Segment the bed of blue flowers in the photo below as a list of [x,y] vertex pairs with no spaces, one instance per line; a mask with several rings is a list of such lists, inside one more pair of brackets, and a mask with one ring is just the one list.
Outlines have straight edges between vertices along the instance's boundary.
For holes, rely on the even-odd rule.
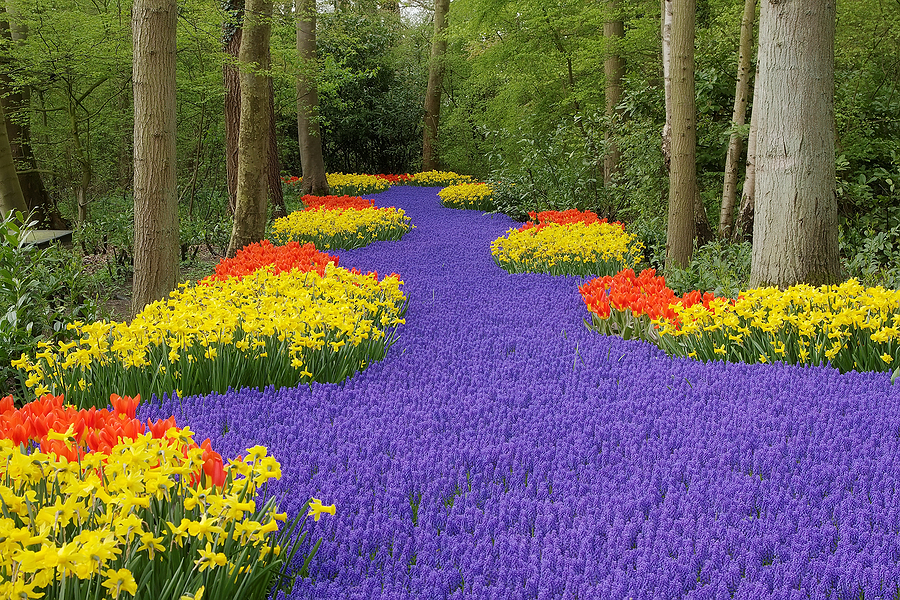
[[402,275],[410,302],[405,323],[387,357],[344,382],[170,400],[142,405],[139,418],[174,417],[229,457],[259,443],[281,462],[283,475],[275,489],[281,508],[294,515],[311,496],[338,507],[335,517],[308,524],[311,539],[324,538],[306,579],[296,581],[291,599],[534,598],[900,598],[900,386],[892,386],[889,374],[839,373],[834,369],[696,362],[667,356],[647,343],[598,335],[584,326],[588,313],[578,291],[579,278],[504,272],[491,258],[490,243],[515,224],[505,216],[442,208],[436,188],[393,187],[378,198],[405,211],[417,226],[402,239],[339,253],[342,266]]

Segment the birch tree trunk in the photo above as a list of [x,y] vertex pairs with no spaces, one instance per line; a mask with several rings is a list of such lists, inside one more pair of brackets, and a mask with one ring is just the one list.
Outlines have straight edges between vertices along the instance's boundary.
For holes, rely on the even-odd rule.
[[446,52],[447,42],[444,33],[447,22],[450,0],[435,0],[434,17],[434,28],[429,65],[429,73],[424,106],[425,110],[423,139],[422,170],[427,171],[439,169],[439,158],[437,146],[440,109],[444,70],[444,56]]
[[316,33],[316,0],[301,0],[298,7],[297,36],[297,47],[302,64],[297,80],[298,134],[302,173],[301,194],[328,195],[329,191],[322,149],[320,128],[318,118],[318,96],[316,76],[317,72]]
[[758,111],[756,182],[756,213],[754,221],[751,287],[769,285],[785,287],[802,282],[813,285],[830,284],[839,280],[839,259],[834,144],[834,62],[835,0],[763,0],[760,24],[759,85],[755,106]]
[[730,137],[726,158],[725,172],[718,230],[718,234],[721,239],[731,238],[736,199],[738,175],[738,167],[742,150],[742,138],[736,128],[744,125],[748,100],[753,32],[753,26],[756,15],[756,0],[745,0],[743,17],[742,15],[736,88],[732,120],[733,131]]
[[268,181],[267,177],[270,119],[269,107],[271,90],[269,82],[269,48],[273,0],[247,0],[245,10],[239,54],[240,104],[236,202],[233,229],[226,256],[231,257],[244,246],[261,240],[265,232]]
[[2,103],[0,103],[0,214],[5,218],[8,213],[19,210],[27,215],[28,211],[17,174],[7,133],[6,118]]
[[176,287],[180,253],[176,185],[176,4],[174,0],[136,0],[132,9],[134,124],[134,269],[132,315],[138,313],[146,304],[165,297]]
[[[752,241],[755,206],[756,172],[755,166],[756,160],[757,118],[759,112],[755,106],[751,113],[750,128],[749,132],[744,184],[742,192],[742,200],[731,239],[736,242],[745,241]],[[758,70],[754,85],[754,98],[756,98],[758,86]]]
[[671,24],[670,73],[671,83],[671,118],[669,122],[671,134],[671,154],[666,267],[684,267],[688,265],[692,256],[695,231],[694,205],[697,194],[696,158],[696,123],[694,65],[694,37],[696,0],[678,0],[674,5]]
[[619,52],[618,43],[624,36],[624,23],[619,12],[618,0],[607,0],[607,7],[610,12],[610,19],[604,23],[604,36],[607,46],[607,53],[604,63],[605,85],[606,115],[609,123],[606,135],[606,152],[604,158],[604,185],[609,186],[619,169],[620,153],[616,139],[615,124],[619,113],[616,109],[621,100],[622,94],[622,79],[625,69],[625,62]]

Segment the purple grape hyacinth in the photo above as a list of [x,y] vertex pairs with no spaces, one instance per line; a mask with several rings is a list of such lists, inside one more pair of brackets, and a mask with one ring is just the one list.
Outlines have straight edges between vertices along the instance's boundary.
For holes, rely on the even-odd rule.
[[587,311],[577,290],[580,278],[505,273],[491,259],[490,242],[515,224],[505,216],[441,208],[436,188],[396,187],[376,197],[376,204],[403,207],[416,227],[399,242],[377,242],[365,248],[341,253],[341,266],[400,273],[411,305],[388,356],[343,383],[164,400],[142,406],[140,418],[174,416],[228,457],[261,443],[281,462],[283,477],[273,489],[283,509],[293,516],[310,496],[337,506],[337,515],[308,523],[310,539],[325,538],[305,580],[296,581],[291,599],[573,598],[895,598],[900,587],[900,394],[884,373],[839,373],[833,369],[695,362],[667,356],[649,344],[598,335],[584,328]]

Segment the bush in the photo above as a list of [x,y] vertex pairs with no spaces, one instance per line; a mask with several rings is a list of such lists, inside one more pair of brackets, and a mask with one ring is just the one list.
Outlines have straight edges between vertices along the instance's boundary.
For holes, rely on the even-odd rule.
[[[71,338],[67,325],[80,321],[91,322],[105,315],[101,276],[89,275],[77,254],[55,245],[45,249],[40,249],[23,241],[25,235],[35,224],[29,223],[20,212],[0,220],[0,388],[11,394],[16,386],[16,371],[10,363],[24,354],[32,354],[40,342],[62,342]],[[21,381],[19,391],[25,393],[24,385]]]
[[752,252],[750,242],[744,242],[735,244],[716,240],[707,244],[696,250],[688,268],[670,268],[665,271],[665,278],[668,286],[678,294],[682,295],[694,290],[713,293],[717,296],[733,298],[749,285]]

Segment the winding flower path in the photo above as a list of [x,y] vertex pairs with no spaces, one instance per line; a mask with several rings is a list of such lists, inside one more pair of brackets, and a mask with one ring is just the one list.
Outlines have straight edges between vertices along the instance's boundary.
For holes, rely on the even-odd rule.
[[290,598],[539,598],[860,598],[895,597],[900,579],[900,386],[892,386],[887,375],[768,365],[705,364],[668,357],[648,344],[601,336],[584,328],[586,312],[574,278],[507,274],[492,263],[489,244],[514,224],[508,217],[441,208],[435,188],[396,187],[374,197],[376,205],[403,207],[416,227],[399,242],[378,242],[360,250],[340,252],[342,266],[402,275],[410,301],[406,323],[384,361],[372,365],[343,384],[233,393],[144,405],[141,418],[172,415],[212,442],[223,456],[235,456],[254,444],[265,444],[282,465],[281,506],[293,515],[311,495],[338,506],[336,516],[308,522],[311,539],[325,537],[307,580],[297,581]]

